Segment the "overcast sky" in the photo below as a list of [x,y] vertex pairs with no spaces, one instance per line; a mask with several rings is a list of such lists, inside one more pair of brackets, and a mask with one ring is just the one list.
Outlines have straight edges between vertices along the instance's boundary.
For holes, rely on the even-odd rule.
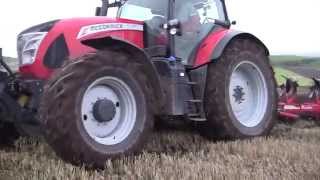
[[[315,56],[320,56],[320,1],[318,0],[226,0],[228,8],[230,19],[237,20],[237,25],[232,28],[250,32],[254,34],[264,41],[269,48],[272,54],[291,54]],[[0,47],[4,48],[4,55],[16,57],[16,35],[21,31],[31,26],[54,19],[74,17],[82,17],[94,15],[95,7],[100,4],[100,0],[0,0]]]

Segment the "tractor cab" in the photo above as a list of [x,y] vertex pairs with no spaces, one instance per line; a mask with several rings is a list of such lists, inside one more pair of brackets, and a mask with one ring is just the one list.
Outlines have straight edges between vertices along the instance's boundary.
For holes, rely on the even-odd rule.
[[96,14],[103,16],[113,14],[109,11],[115,11],[114,8],[118,8],[117,13],[117,17],[120,18],[140,21],[144,21],[144,47],[154,53],[160,53],[155,56],[161,56],[164,52],[166,57],[174,57],[180,60],[187,65],[193,65],[197,55],[197,51],[200,47],[205,38],[214,32],[223,29],[228,29],[231,25],[228,18],[225,6],[224,0],[168,0],[164,1],[154,0],[128,0],[124,1],[115,1],[111,3],[108,1],[103,1],[103,6],[97,10]]

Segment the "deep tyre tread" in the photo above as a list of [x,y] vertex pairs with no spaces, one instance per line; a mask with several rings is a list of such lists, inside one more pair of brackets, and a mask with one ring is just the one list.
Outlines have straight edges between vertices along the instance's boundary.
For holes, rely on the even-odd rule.
[[[45,86],[40,111],[40,118],[45,130],[45,138],[59,156],[66,161],[76,165],[85,165],[86,167],[101,168],[105,168],[105,162],[109,159],[118,158],[122,156],[132,155],[140,152],[146,142],[153,128],[153,115],[151,101],[152,94],[151,87],[143,70],[144,66],[137,61],[129,58],[127,54],[117,51],[107,49],[70,61],[66,61],[62,68],[55,72],[51,79]],[[140,114],[137,119],[133,130],[126,140],[117,145],[109,146],[103,145],[96,142],[87,134],[81,122],[80,110],[82,95],[91,82],[106,72],[110,72],[117,71],[128,76],[131,81],[135,86],[134,93],[137,100],[137,105],[140,107],[137,113]]]
[[[205,110],[208,121],[201,124],[199,130],[202,135],[210,139],[217,140],[230,140],[247,138],[252,137],[268,135],[274,126],[277,118],[277,94],[274,73],[264,49],[255,42],[247,39],[235,39],[226,48],[221,58],[214,63],[209,64],[208,68],[207,85],[205,95]],[[245,60],[252,62],[258,66],[266,78],[268,88],[270,89],[268,98],[269,98],[268,110],[262,122],[258,125],[256,127],[248,128],[240,124],[233,114],[229,100],[228,89],[231,75],[233,70],[236,65]]]

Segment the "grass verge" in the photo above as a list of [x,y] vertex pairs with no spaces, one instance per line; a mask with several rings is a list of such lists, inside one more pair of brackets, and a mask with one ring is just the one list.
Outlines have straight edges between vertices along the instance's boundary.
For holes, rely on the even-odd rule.
[[286,69],[278,67],[274,67],[275,75],[278,86],[286,82],[285,78],[282,77],[282,75],[288,77],[289,77],[297,81],[298,81],[299,85],[302,86],[312,86],[313,84],[312,80]]

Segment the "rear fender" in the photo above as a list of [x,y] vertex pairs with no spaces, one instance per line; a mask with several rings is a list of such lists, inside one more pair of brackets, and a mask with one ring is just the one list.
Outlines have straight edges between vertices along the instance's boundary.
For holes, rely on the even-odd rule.
[[217,60],[221,57],[226,47],[235,39],[249,39],[255,42],[263,47],[267,56],[269,56],[269,51],[268,49],[263,42],[253,35],[252,34],[239,31],[230,30],[222,29],[222,30],[215,32],[214,32],[207,37],[202,44],[197,54],[196,60],[195,61],[194,68],[197,68],[204,65]]
[[161,87],[160,85],[160,81],[159,76],[154,65],[153,64],[150,60],[150,58],[144,50],[133,44],[122,39],[119,39],[114,37],[108,36],[109,37],[105,37],[96,39],[91,39],[82,41],[82,44],[93,48],[98,50],[102,50],[106,48],[110,48],[113,50],[121,51],[127,53],[133,59],[137,61],[145,66],[144,70],[152,86],[154,99],[154,112],[158,114],[161,110],[164,104],[163,92]]
[[224,37],[218,44],[214,50],[211,55],[211,60],[215,60],[219,59],[222,55],[225,49],[230,43],[232,41],[235,39],[249,39],[255,42],[259,45],[264,48],[266,55],[269,56],[269,51],[265,44],[259,39],[255,36],[249,33],[247,33],[239,31],[229,31]]

